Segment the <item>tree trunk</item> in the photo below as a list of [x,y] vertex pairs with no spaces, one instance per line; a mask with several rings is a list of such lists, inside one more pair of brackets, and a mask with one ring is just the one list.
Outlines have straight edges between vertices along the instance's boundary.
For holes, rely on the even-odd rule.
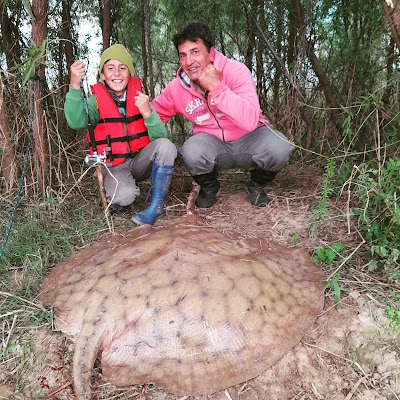
[[[21,57],[21,50],[19,45],[21,38],[19,37],[14,37],[13,32],[15,29],[15,21],[9,18],[9,12],[13,14],[13,9],[7,10],[7,4],[4,4],[0,9],[0,28],[3,45],[2,47],[6,57],[7,69],[9,73],[5,79],[5,81],[9,89],[11,100],[15,104],[19,103],[16,99],[19,91],[16,80],[16,75],[13,73],[15,69],[15,65],[22,64]],[[18,115],[19,109],[16,105],[13,109],[16,117]]]
[[[282,60],[276,52],[268,40],[261,28],[260,24],[256,20],[255,24],[259,32],[260,41],[262,40],[266,48],[269,52],[276,67],[281,69],[283,75],[288,82],[289,82],[298,98],[300,98],[303,103],[299,105],[299,109],[303,120],[308,128],[308,132],[307,139],[312,138],[315,130],[312,120],[308,116],[305,109],[306,104],[305,103],[306,101],[301,89],[298,86],[289,72],[286,68]],[[248,6],[244,0],[241,0],[245,8],[248,9]],[[308,145],[310,146],[310,140],[307,140]],[[307,149],[310,147],[306,147]]]
[[44,120],[44,113],[42,89],[42,84],[45,78],[45,51],[42,51],[44,47],[47,36],[47,20],[48,0],[32,0],[32,11],[33,15],[32,26],[32,40],[37,49],[37,55],[42,50],[41,59],[37,60],[37,66],[36,74],[38,78],[34,83],[35,108],[34,119],[34,127],[33,132],[34,148],[33,159],[36,170],[38,187],[40,192],[45,192],[45,176],[47,164],[46,162],[47,158],[46,134]]
[[15,153],[14,144],[9,134],[7,113],[4,96],[4,86],[2,80],[2,74],[0,74],[0,147],[2,151],[1,164],[1,172],[4,179],[5,187],[7,191],[17,187],[17,170]]
[[149,71],[149,94],[151,99],[155,98],[154,77],[153,69],[152,54],[153,54],[152,50],[151,27],[151,8],[149,0],[145,0],[145,22],[146,26],[147,46],[148,65]]
[[[286,33],[284,30],[284,23],[283,19],[284,9],[285,5],[281,2],[277,7],[279,11],[276,16],[276,23],[275,27],[276,31],[276,41],[275,39],[276,47],[275,49],[278,54],[282,54],[282,43],[284,43],[284,37]],[[273,101],[274,107],[278,112],[278,118],[279,116],[279,110],[281,109],[280,104],[282,97],[280,91],[282,80],[282,71],[280,68],[276,68],[272,84],[273,90]]]
[[[256,65],[256,75],[257,85],[259,96],[263,99],[267,99],[267,91],[268,93],[267,84],[265,79],[264,52],[265,50],[263,41],[258,38],[257,42]],[[266,30],[265,19],[265,9],[264,0],[261,0],[259,8],[259,17],[260,25],[263,30]],[[266,101],[262,100],[265,105]]]
[[145,10],[145,0],[141,0],[140,3],[140,9],[139,13],[140,17],[141,35],[141,49],[143,68],[143,75],[142,79],[143,89],[146,94],[148,94],[149,93],[147,81],[148,79],[148,64],[146,37],[146,33]]
[[247,67],[251,72],[253,69],[253,57],[254,59],[256,37],[254,24],[252,22],[253,18],[257,20],[257,10],[256,12],[257,5],[257,1],[253,1],[251,5],[251,9],[245,9],[246,13],[245,12],[246,20],[246,38],[247,46],[244,52],[244,62]]
[[294,73],[295,69],[296,55],[296,43],[297,33],[295,16],[294,12],[293,7],[289,7],[288,14],[288,29],[289,31],[288,38],[287,59],[288,69],[290,73]]
[[[2,152],[1,161],[1,171],[4,181],[6,190],[14,189],[17,185],[18,177],[18,168],[16,163],[15,148],[13,140],[10,136],[9,125],[9,115],[7,112],[5,95],[4,90],[6,84],[8,87],[11,101],[15,106],[11,107],[10,111],[15,119],[17,117],[19,110],[18,102],[16,101],[17,85],[14,73],[7,74],[7,79],[0,71],[0,148]],[[4,51],[6,58],[7,68],[8,72],[12,72],[17,61],[16,54],[20,54],[18,41],[13,40],[12,29],[12,22],[9,17],[6,3],[0,9],[0,28]]]
[[5,45],[3,49],[6,56],[6,59],[8,70],[12,70],[14,65],[13,48],[13,43],[11,29],[11,21],[8,15],[8,11],[5,3],[0,9],[0,16],[1,32],[2,40]]
[[74,61],[74,52],[73,45],[74,41],[71,33],[72,29],[71,16],[71,12],[69,2],[66,0],[62,0],[62,37],[64,42],[65,54],[67,66],[68,75],[69,75],[71,66]]
[[383,103],[387,106],[391,105],[390,104],[390,99],[393,92],[393,86],[391,82],[394,80],[395,62],[395,44],[392,36],[390,42],[386,49],[386,87],[383,94],[382,99]]
[[103,47],[103,51],[109,47],[110,47],[111,28],[111,7],[110,0],[103,0],[102,22],[102,33]]
[[390,7],[387,0],[381,0],[382,5],[385,17],[391,31],[391,35],[399,51],[400,51],[400,8],[398,0],[393,0]]
[[[301,42],[316,75],[317,76],[325,96],[328,106],[332,108],[331,117],[338,131],[341,129],[341,123],[338,112],[339,108],[336,99],[336,94],[326,73],[320,63],[319,60],[314,52],[313,47],[307,37],[303,12],[300,0],[293,0],[292,2],[295,19]],[[311,143],[312,137],[307,137],[307,148]]]
[[[62,0],[62,28],[61,32],[63,41],[61,42],[59,47],[60,51],[59,64],[59,78],[62,98],[65,98],[69,88],[70,74],[70,68],[75,60],[75,56],[80,56],[78,48],[74,48],[75,41],[72,33],[73,29],[71,17],[71,0]],[[68,143],[74,142],[76,137],[76,132],[66,124],[64,137]],[[65,74],[65,70],[62,53],[65,52],[65,58],[67,66],[67,74]]]

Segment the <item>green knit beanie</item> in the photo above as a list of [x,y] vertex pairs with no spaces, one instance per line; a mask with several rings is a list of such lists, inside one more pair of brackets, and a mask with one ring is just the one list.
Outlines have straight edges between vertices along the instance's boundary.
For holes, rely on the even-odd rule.
[[133,59],[132,57],[124,46],[120,44],[115,44],[108,48],[103,52],[100,61],[99,72],[101,75],[103,68],[104,64],[109,60],[117,60],[125,64],[129,71],[131,76],[134,76],[134,72]]

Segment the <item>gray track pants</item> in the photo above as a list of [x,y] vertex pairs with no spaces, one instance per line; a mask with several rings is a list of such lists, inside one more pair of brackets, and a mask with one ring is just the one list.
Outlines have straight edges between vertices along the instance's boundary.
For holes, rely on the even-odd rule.
[[151,142],[145,147],[133,158],[128,158],[124,163],[114,167],[102,168],[105,190],[107,199],[113,203],[122,206],[130,205],[140,193],[139,187],[135,183],[145,180],[150,176],[153,162],[162,165],[173,166],[177,155],[177,151],[175,146],[168,138],[160,138]]
[[224,170],[234,168],[252,169],[257,168],[268,171],[278,172],[287,163],[290,155],[294,147],[293,143],[289,142],[283,134],[269,126],[263,126],[232,142],[224,142],[213,136],[202,132],[196,134],[192,136],[183,144],[178,153],[181,158],[186,169],[192,176],[201,175],[212,171],[216,165],[218,170]]

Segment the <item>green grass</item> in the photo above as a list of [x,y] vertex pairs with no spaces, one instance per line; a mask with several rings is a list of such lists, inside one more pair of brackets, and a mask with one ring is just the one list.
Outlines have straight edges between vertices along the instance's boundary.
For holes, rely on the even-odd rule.
[[[24,299],[36,299],[40,282],[53,266],[71,254],[73,249],[81,247],[94,241],[102,232],[107,231],[107,223],[103,215],[100,205],[93,205],[92,200],[80,198],[72,202],[59,204],[57,199],[45,202],[30,202],[19,206],[0,265],[0,291],[13,294],[7,297],[0,303],[0,312],[5,312],[27,306]],[[1,214],[0,234],[2,242],[9,223],[8,210],[4,210]]]

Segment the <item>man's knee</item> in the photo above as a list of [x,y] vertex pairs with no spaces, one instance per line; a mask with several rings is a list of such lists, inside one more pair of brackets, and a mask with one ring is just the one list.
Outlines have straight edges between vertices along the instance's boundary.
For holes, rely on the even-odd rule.
[[269,128],[268,135],[263,135],[261,140],[259,143],[259,148],[265,150],[253,156],[253,160],[259,168],[276,172],[283,168],[288,162],[292,152],[295,147],[293,143],[288,140],[282,133],[273,129]]
[[281,169],[288,162],[291,154],[294,149],[295,145],[290,142],[283,140],[281,144],[274,149],[274,159],[275,163],[281,166]]
[[196,146],[189,146],[185,143],[179,150],[179,155],[186,170],[192,175],[197,175],[204,174],[210,172],[214,168],[216,160],[208,154],[203,148]]
[[199,147],[195,144],[193,145],[188,142],[185,142],[179,150],[178,155],[179,153],[180,159],[181,157],[185,164],[191,165],[198,162],[203,156],[204,152],[202,148]]
[[189,165],[207,162],[206,160],[216,158],[211,154],[215,153],[212,150],[213,146],[213,142],[214,138],[207,134],[203,133],[199,133],[194,135],[184,142],[184,143],[180,148],[178,153],[180,157],[181,157],[185,164]]

